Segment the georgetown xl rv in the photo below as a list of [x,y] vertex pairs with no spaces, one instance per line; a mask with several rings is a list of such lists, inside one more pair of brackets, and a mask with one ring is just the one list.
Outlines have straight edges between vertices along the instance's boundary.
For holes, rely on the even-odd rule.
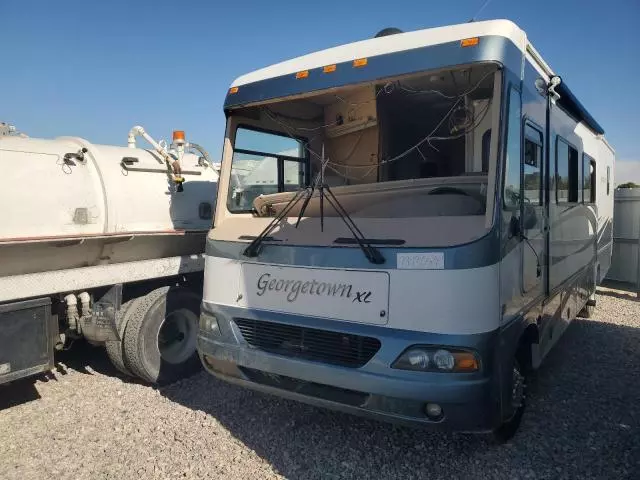
[[501,440],[514,434],[523,413],[527,373],[536,368],[575,316],[590,314],[595,304],[595,287],[610,265],[614,152],[603,137],[603,130],[529,42],[525,33],[510,21],[495,20],[403,33],[390,28],[367,40],[328,49],[267,67],[236,79],[224,102],[227,122],[215,220],[207,240],[204,289],[198,348],[205,367],[214,375],[237,384],[321,406],[392,421],[495,433]]

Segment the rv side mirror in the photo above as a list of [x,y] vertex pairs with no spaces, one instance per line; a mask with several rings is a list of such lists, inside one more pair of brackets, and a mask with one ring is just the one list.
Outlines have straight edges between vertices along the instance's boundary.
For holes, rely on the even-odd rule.
[[538,224],[536,211],[534,207],[530,205],[524,205],[523,225],[523,229],[526,231],[534,228]]

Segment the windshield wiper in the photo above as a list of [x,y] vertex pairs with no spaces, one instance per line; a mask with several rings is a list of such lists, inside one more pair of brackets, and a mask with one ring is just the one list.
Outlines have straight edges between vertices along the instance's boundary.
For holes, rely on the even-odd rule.
[[296,229],[302,217],[315,190],[317,189],[319,193],[321,231],[323,231],[324,223],[324,208],[325,190],[328,203],[333,207],[345,224],[368,260],[374,264],[383,264],[386,260],[379,250],[373,246],[371,242],[367,240],[363,234],[344,208],[337,199],[329,187],[324,181],[324,171],[327,163],[324,159],[324,144],[322,150],[321,169],[316,178],[313,185],[307,195],[298,216]]
[[246,248],[243,252],[243,255],[250,257],[257,257],[259,253],[260,247],[263,242],[282,219],[284,219],[291,210],[300,200],[303,196],[304,193],[308,192],[309,188],[308,186],[307,188],[298,190],[296,193],[286,205],[273,219],[267,226]]
[[368,260],[374,264],[383,264],[386,260],[379,250],[367,239],[357,226],[353,220],[348,214],[344,208],[339,202],[331,190],[327,185],[322,184],[320,187],[321,217],[322,220],[322,201],[325,189],[327,193],[326,197],[329,204],[334,208],[349,230]]
[[327,201],[334,209],[345,224],[367,259],[374,264],[382,264],[386,261],[383,255],[366,239],[364,235],[324,181],[324,170],[326,166],[324,159],[324,146],[323,144],[321,171],[317,175],[312,185],[298,191],[285,206],[273,219],[267,226],[246,248],[242,254],[248,257],[257,257],[260,251],[260,247],[266,238],[304,196],[305,200],[299,212],[295,226],[297,228],[315,191],[319,191],[321,231],[324,231],[324,207],[325,191]]

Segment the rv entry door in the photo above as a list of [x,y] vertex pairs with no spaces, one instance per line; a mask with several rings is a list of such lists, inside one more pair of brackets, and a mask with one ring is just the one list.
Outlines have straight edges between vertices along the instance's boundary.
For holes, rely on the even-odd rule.
[[522,259],[523,289],[527,296],[533,297],[543,293],[546,264],[545,259],[545,200],[543,192],[543,135],[541,131],[529,123],[525,123],[524,130],[524,145],[522,158],[523,178],[522,225],[523,234]]

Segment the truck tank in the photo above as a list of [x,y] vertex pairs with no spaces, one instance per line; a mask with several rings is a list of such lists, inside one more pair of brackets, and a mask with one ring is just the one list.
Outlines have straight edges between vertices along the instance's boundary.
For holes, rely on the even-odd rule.
[[211,225],[216,195],[218,176],[215,166],[200,155],[180,152],[180,173],[184,181],[177,186],[159,149],[138,148],[130,136],[129,147],[92,144],[83,138],[69,137],[42,139],[0,134],[0,163],[4,179],[0,194],[0,277],[200,253],[204,251],[206,234]]

